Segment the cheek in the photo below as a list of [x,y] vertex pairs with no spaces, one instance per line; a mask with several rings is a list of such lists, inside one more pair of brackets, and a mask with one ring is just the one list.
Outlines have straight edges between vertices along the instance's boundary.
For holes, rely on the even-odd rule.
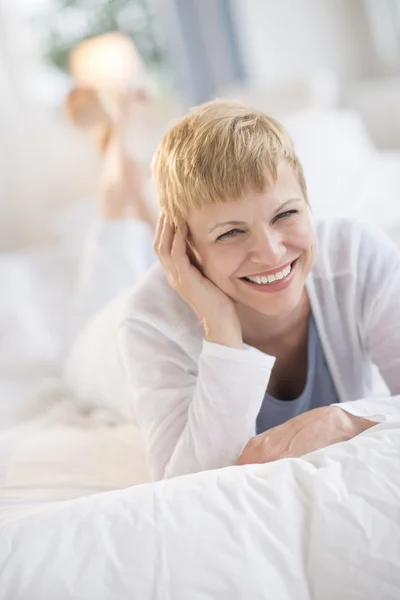
[[310,271],[314,262],[316,253],[316,239],[313,230],[309,228],[305,228],[301,233],[300,231],[296,241],[296,246],[298,250],[303,252],[303,267],[307,273]]
[[298,241],[298,246],[307,253],[313,253],[313,252],[315,245],[315,240],[313,236],[309,235],[305,235],[301,237],[300,237]]
[[211,279],[216,282],[222,282],[225,280],[230,279],[239,269],[243,261],[243,252],[241,252],[231,244],[230,247],[226,246],[217,247],[208,252],[203,255],[203,263],[204,273]]
[[289,235],[288,240],[289,244],[293,246],[300,250],[313,252],[313,248],[315,247],[315,235],[310,223],[307,220],[293,228]]

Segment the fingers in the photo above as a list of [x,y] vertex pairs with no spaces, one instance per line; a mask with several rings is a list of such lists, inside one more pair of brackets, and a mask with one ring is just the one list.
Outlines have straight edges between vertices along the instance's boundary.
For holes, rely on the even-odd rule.
[[187,231],[187,226],[181,231],[173,226],[165,214],[161,214],[157,226],[153,247],[161,263],[166,270],[169,282],[175,289],[180,288],[188,269],[191,265],[187,252],[185,232]]
[[174,228],[164,213],[161,213],[160,217],[157,224],[153,247],[161,263],[165,266],[166,262],[170,257],[174,235]]
[[186,247],[186,240],[182,232],[178,229],[176,229],[175,234],[173,238],[171,250],[171,256],[173,260],[180,260],[183,256],[187,256]]
[[161,212],[156,225],[155,233],[153,243],[153,247],[154,251],[158,254],[158,250],[159,242],[163,225],[164,214],[165,213]]
[[177,230],[174,237],[171,253],[171,262],[175,271],[178,284],[182,284],[186,279],[189,270],[191,270],[192,274],[200,275],[194,269],[191,264],[187,251],[186,239],[181,231]]

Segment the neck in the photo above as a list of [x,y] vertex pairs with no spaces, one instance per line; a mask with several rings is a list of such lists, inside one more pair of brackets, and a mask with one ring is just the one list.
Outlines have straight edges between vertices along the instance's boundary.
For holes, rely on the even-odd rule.
[[294,310],[286,314],[270,316],[264,315],[250,308],[243,305],[237,305],[236,308],[242,328],[244,342],[256,348],[262,349],[285,345],[304,333],[304,328],[307,327],[310,308],[308,297],[305,291],[303,296]]

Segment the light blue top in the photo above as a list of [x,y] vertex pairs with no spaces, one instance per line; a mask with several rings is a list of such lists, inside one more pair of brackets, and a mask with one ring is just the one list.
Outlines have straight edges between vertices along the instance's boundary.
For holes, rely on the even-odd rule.
[[294,399],[290,400],[278,400],[266,392],[260,411],[257,418],[256,428],[257,433],[261,433],[313,408],[330,405],[339,402],[339,398],[337,393],[328,367],[313,316],[310,315],[309,323],[308,346],[308,364],[307,377],[305,387],[301,395]]

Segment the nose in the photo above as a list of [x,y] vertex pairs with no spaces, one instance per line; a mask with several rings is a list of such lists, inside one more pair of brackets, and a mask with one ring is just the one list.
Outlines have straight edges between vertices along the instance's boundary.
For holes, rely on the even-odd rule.
[[250,250],[249,259],[252,263],[262,264],[269,267],[274,267],[280,263],[285,253],[284,239],[281,231],[268,227],[260,227],[258,231],[253,236]]

